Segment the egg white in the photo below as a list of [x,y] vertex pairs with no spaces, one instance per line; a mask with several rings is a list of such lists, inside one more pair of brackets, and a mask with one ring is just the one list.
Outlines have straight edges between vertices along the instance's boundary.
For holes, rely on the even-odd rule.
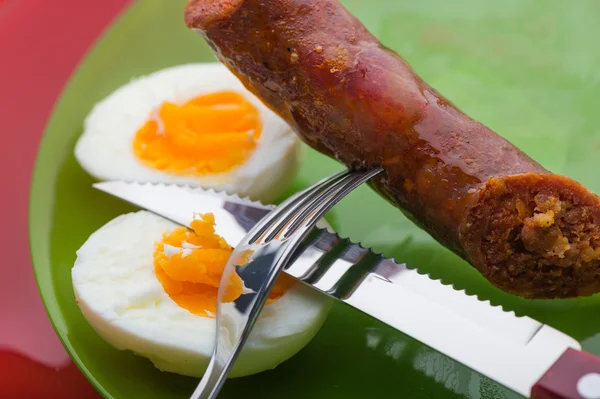
[[[145,210],[117,217],[92,234],[77,252],[77,258],[72,271],[72,281],[78,305],[87,321],[101,337],[116,348],[122,350],[129,350],[150,360],[158,369],[189,376],[201,377],[207,366],[214,346],[216,319],[195,315],[179,306],[165,293],[154,272],[153,255],[155,242],[160,241],[162,236],[179,226]],[[323,324],[331,306],[331,299],[297,282],[281,298],[264,308],[229,377],[246,376],[273,368],[293,356],[311,341]]]
[[[75,146],[75,157],[83,169],[98,180],[119,180],[162,183],[173,183],[217,189],[230,193],[235,193],[268,203],[274,201],[285,189],[297,171],[301,147],[299,140],[290,127],[243,86],[241,82],[220,62],[177,65],[132,80],[95,105],[85,120],[83,132]],[[255,151],[247,161],[237,168],[223,173],[201,176],[185,176],[158,170],[144,164],[137,159],[132,149],[132,141],[137,131],[159,107],[165,101],[181,104],[197,96],[221,90],[232,90],[241,94],[258,109],[262,124],[262,132]]]

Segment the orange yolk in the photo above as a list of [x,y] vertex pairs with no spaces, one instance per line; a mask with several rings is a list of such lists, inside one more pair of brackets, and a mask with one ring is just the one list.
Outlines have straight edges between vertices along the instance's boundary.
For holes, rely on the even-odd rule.
[[180,175],[198,176],[226,172],[244,163],[254,151],[262,129],[259,111],[240,94],[232,91],[222,91],[196,97],[182,105],[166,102],[162,103],[155,117],[151,117],[137,132],[133,140],[134,155],[143,163],[156,169]]
[[[181,307],[197,315],[212,317],[216,314],[217,295],[221,277],[229,257],[233,250],[224,239],[215,233],[214,226],[215,222],[213,213],[209,213],[200,216],[191,223],[192,231],[184,227],[180,227],[168,234],[164,234],[162,240],[156,244],[154,255],[155,274],[167,294]],[[243,294],[243,283],[237,273],[233,273],[229,281],[224,300],[231,303]],[[286,275],[281,275],[277,281],[269,296],[267,304],[271,303],[283,296],[293,283],[292,278]],[[177,248],[176,253],[169,256],[165,251],[165,244]],[[243,257],[248,261],[252,254],[248,253]]]

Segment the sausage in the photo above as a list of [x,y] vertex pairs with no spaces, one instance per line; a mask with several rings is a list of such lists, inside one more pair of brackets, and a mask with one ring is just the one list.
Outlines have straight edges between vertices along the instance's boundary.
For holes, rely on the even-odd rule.
[[571,178],[553,174],[495,132],[468,116],[420,78],[401,57],[381,44],[360,22],[335,0],[189,0],[185,13],[186,24],[204,37],[218,58],[254,93],[268,106],[288,122],[308,145],[352,168],[365,169],[380,165],[385,172],[370,182],[371,187],[442,244],[472,264],[494,285],[507,292],[527,298],[551,298],[585,296],[600,291],[600,198]]

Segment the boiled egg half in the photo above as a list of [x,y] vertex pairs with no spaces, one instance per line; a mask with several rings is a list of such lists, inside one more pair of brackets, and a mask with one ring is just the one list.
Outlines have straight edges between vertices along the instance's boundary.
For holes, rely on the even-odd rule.
[[[215,342],[217,292],[224,267],[233,249],[215,230],[216,225],[222,231],[227,228],[210,212],[195,216],[188,229],[147,211],[140,211],[119,216],[94,232],[77,252],[77,258],[72,271],[72,279],[76,300],[85,318],[102,338],[118,349],[131,351],[148,359],[160,370],[200,378],[208,365]],[[273,289],[229,377],[246,376],[273,368],[291,357],[308,344],[321,328],[331,307],[331,299],[282,274]],[[233,274],[225,298],[228,304],[248,292],[238,275]]]
[[98,180],[119,180],[161,183],[173,183],[212,188],[271,203],[285,190],[297,170],[300,150],[300,141],[288,125],[245,88],[239,80],[220,62],[173,66],[133,80],[120,88],[95,105],[85,120],[83,132],[75,146],[75,156],[80,165]]

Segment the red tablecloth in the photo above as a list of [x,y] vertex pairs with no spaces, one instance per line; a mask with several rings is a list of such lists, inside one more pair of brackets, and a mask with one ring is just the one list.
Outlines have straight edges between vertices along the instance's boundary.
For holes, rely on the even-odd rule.
[[71,73],[101,32],[126,5],[128,0],[83,1],[79,0],[0,0],[0,182],[2,186],[0,200],[0,247],[2,255],[0,263],[1,274],[0,283],[0,398],[95,398],[99,396],[71,361],[55,334],[42,305],[34,279],[28,247],[27,216],[28,199],[31,175],[39,141],[54,104]]

